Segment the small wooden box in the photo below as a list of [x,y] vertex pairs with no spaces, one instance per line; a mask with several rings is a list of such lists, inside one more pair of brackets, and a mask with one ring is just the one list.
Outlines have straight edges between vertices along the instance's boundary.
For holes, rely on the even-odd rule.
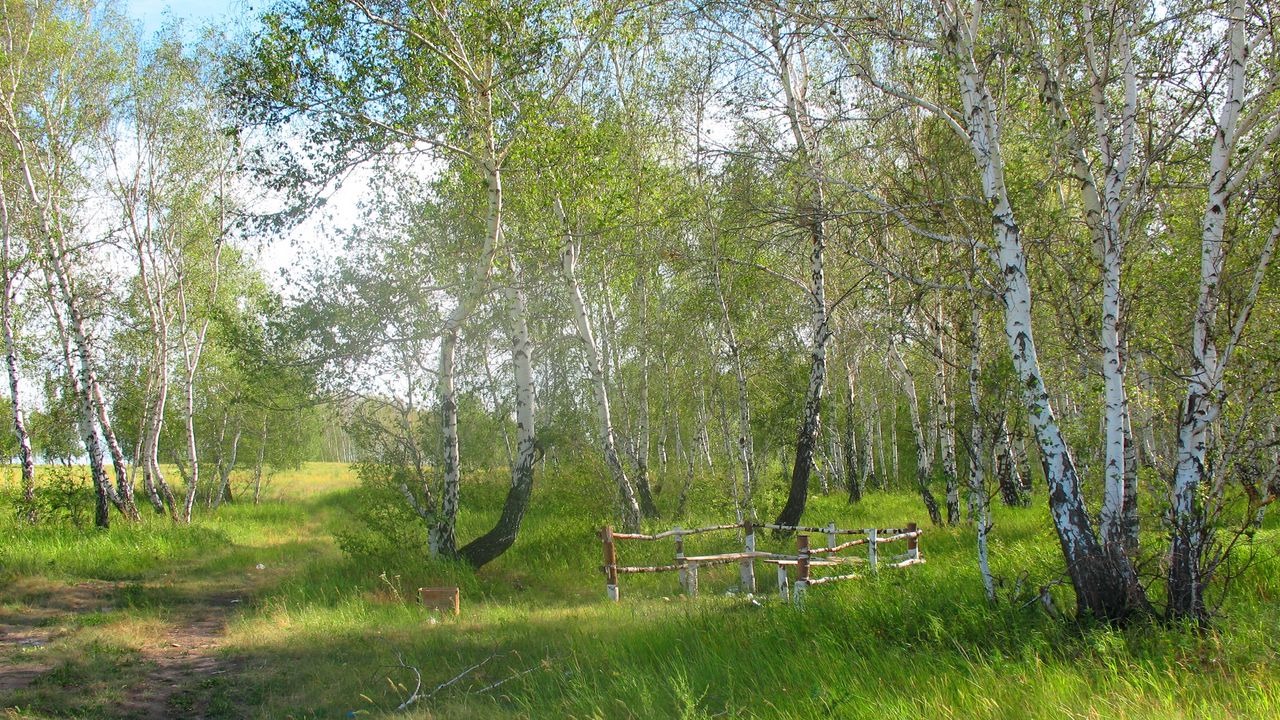
[[419,588],[420,601],[424,609],[445,611],[457,615],[460,611],[460,587],[427,587]]

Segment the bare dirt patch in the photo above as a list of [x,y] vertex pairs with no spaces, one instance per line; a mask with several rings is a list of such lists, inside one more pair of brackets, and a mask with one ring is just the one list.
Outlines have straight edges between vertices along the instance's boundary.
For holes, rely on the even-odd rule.
[[[139,663],[119,678],[127,682],[122,699],[112,702],[111,715],[122,718],[205,718],[207,709],[199,689],[211,680],[234,669],[231,661],[220,655],[228,619],[244,599],[242,591],[223,589],[187,594],[176,604],[161,633],[131,640],[139,643]],[[78,633],[77,616],[114,609],[123,583],[92,582],[74,585],[11,588],[7,595],[21,599],[8,607],[0,607],[0,708],[7,694],[33,687],[46,674],[57,668],[57,642]]]

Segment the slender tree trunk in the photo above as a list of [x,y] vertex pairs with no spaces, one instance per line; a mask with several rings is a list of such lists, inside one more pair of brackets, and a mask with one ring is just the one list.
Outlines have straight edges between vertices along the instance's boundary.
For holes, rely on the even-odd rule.
[[864,493],[869,492],[871,488],[875,486],[877,481],[876,474],[876,453],[874,439],[874,413],[867,413],[864,420],[862,470],[861,471],[861,481],[860,485]]
[[90,468],[90,473],[95,491],[95,526],[109,528],[110,520],[109,510],[112,504],[119,502],[105,470],[104,459],[96,426],[96,419],[91,400],[84,387],[83,376],[76,368],[69,334],[59,302],[54,296],[56,284],[51,271],[46,267],[46,275],[49,307],[54,318],[64,365],[67,372],[68,387],[76,401],[78,427]]
[[960,523],[959,484],[956,457],[956,445],[954,413],[949,394],[947,371],[947,359],[944,332],[944,317],[939,306],[936,329],[938,346],[937,369],[937,384],[936,423],[938,428],[941,457],[941,467],[946,490],[946,505],[947,523],[954,526]]
[[1205,622],[1209,614],[1203,592],[1214,570],[1203,563],[1212,543],[1212,528],[1208,526],[1201,493],[1209,476],[1211,433],[1225,398],[1225,374],[1231,356],[1243,332],[1280,238],[1280,217],[1276,218],[1254,268],[1253,283],[1246,297],[1236,302],[1230,337],[1221,353],[1214,336],[1221,296],[1221,281],[1227,254],[1226,221],[1231,202],[1250,165],[1280,136],[1280,129],[1273,130],[1241,163],[1233,163],[1233,153],[1238,150],[1242,108],[1245,101],[1249,44],[1246,34],[1247,17],[1245,0],[1231,0],[1225,56],[1227,86],[1211,147],[1206,205],[1201,221],[1201,257],[1198,301],[1192,320],[1192,362],[1178,422],[1176,466],[1170,500],[1172,535],[1170,544],[1167,613],[1171,619]]
[[98,380],[85,318],[73,286],[71,270],[66,263],[66,251],[60,219],[55,218],[56,231],[50,238],[49,256],[51,268],[66,311],[66,325],[74,344],[76,358],[79,364],[79,381],[86,405],[85,412],[90,413],[96,421],[98,430],[111,458],[116,478],[116,487],[113,492],[109,485],[105,494],[128,520],[141,519],[134,500],[132,487],[128,482],[128,473],[123,454],[110,423],[105,400]]
[[722,327],[736,382],[738,411],[737,457],[742,469],[742,500],[748,516],[753,522],[756,518],[753,496],[755,480],[754,448],[748,387],[740,345],[736,335],[723,289],[720,267],[719,246],[717,242],[716,256],[713,260],[713,282],[721,312]]
[[862,478],[859,474],[859,462],[855,432],[855,399],[856,373],[853,359],[846,355],[845,362],[846,367],[844,435],[843,439],[844,457],[844,471],[850,503],[860,502],[862,496]]
[[15,340],[13,321],[13,304],[17,286],[15,269],[13,264],[9,207],[4,188],[0,184],[0,235],[2,239],[0,250],[0,270],[3,274],[3,295],[0,299],[0,325],[3,329],[5,359],[12,409],[13,423],[21,467],[22,501],[22,511],[27,521],[34,524],[39,518],[35,505],[35,482],[34,457],[25,418],[19,383],[18,353]]
[[1138,448],[1130,424],[1131,413],[1127,409],[1124,415],[1125,443],[1125,466],[1124,470],[1122,526],[1123,546],[1128,553],[1138,549],[1140,525],[1138,510]]
[[230,477],[237,463],[238,451],[243,429],[240,421],[238,418],[230,450],[230,455],[225,464],[220,463],[219,473],[220,477],[219,488],[213,499],[213,506],[216,510],[223,502],[234,502],[231,488]]
[[439,515],[429,532],[429,551],[433,557],[453,558],[456,554],[456,519],[460,501],[460,454],[458,430],[458,404],[455,383],[456,353],[462,327],[475,308],[487,287],[492,271],[494,257],[502,238],[503,202],[501,170],[497,162],[492,125],[486,137],[487,159],[484,165],[487,205],[485,240],[481,252],[456,305],[446,318],[442,332],[437,382],[441,419],[443,451],[442,468],[443,488]]
[[888,447],[886,443],[884,430],[885,418],[879,402],[879,394],[874,394],[872,400],[872,409],[874,420],[874,429],[878,451],[874,454],[879,458],[880,481],[881,490],[887,489],[891,479],[896,480],[896,467],[892,475],[888,461]]
[[617,486],[621,503],[623,526],[630,531],[639,527],[642,511],[634,488],[620,460],[616,445],[609,400],[603,372],[602,358],[592,330],[586,306],[576,274],[577,244],[569,230],[568,221],[562,206],[557,198],[555,206],[566,235],[566,241],[561,253],[562,270],[567,283],[574,314],[574,320],[578,335],[583,344],[595,399],[597,420],[606,464]]
[[994,602],[996,598],[994,584],[989,565],[988,535],[991,528],[989,506],[985,478],[986,441],[984,436],[980,389],[981,311],[976,301],[971,311],[971,351],[969,373],[969,397],[972,420],[970,431],[970,472],[969,479],[977,541],[978,562],[985,593],[989,602]]
[[645,517],[658,517],[659,513],[653,497],[649,477],[650,434],[649,365],[648,301],[647,284],[642,273],[638,282],[638,300],[641,330],[638,349],[640,362],[640,378],[638,420],[635,460],[636,464],[636,485],[642,512]]
[[[733,433],[731,432],[726,404],[717,384],[715,394],[716,402],[726,457],[732,458],[735,454],[734,447]],[[742,523],[746,517],[744,510],[743,497],[740,489],[738,469],[738,464],[733,462],[725,462],[730,481],[731,496],[734,504],[736,522]]]
[[1023,423],[1019,422],[1010,433],[1009,438],[1015,473],[1023,500],[1023,505],[1029,505],[1031,495],[1033,488],[1033,471],[1026,443],[1025,429]]
[[1061,431],[1041,373],[1032,326],[1031,293],[1020,229],[1007,193],[996,106],[983,81],[973,54],[974,38],[969,20],[951,16],[942,8],[947,48],[956,66],[968,138],[981,176],[983,191],[989,207],[995,242],[994,258],[1004,279],[1003,296],[1005,332],[1023,401],[1039,444],[1041,461],[1049,488],[1050,508],[1068,572],[1076,593],[1078,612],[1111,621],[1122,621],[1137,612],[1149,612],[1150,607],[1127,559],[1106,552],[1099,541],[1082,498],[1075,464]]
[[831,335],[825,291],[826,203],[820,168],[818,137],[807,102],[808,72],[802,41],[790,36],[783,38],[778,22],[769,22],[770,37],[777,59],[779,76],[786,101],[786,112],[802,165],[812,176],[801,190],[803,197],[798,208],[798,214],[810,237],[809,278],[811,343],[809,380],[796,443],[796,450],[787,502],[775,521],[780,525],[798,525],[806,506],[809,482],[820,425],[820,413],[825,385],[827,346]]
[[916,385],[912,374],[895,343],[891,343],[890,350],[891,357],[896,364],[900,380],[907,396],[909,412],[915,440],[917,461],[917,486],[926,509],[933,524],[941,526],[943,522],[939,507],[930,489],[933,466],[932,449],[925,433],[919,410],[919,404]]
[[516,397],[516,443],[515,460],[511,467],[511,484],[499,519],[490,531],[462,547],[457,554],[473,567],[479,568],[501,555],[515,542],[532,493],[534,474],[536,435],[536,399],[532,360],[532,347],[527,324],[528,311],[523,293],[515,287],[509,286],[503,290],[507,301],[512,340],[512,360]]
[[264,412],[256,462],[255,467],[253,491],[253,503],[256,507],[260,501],[265,454],[268,438],[268,420]]
[[1015,463],[1009,441],[1009,434],[1006,419],[1002,418],[996,438],[994,450],[994,465],[1002,502],[1009,507],[1026,506],[1026,500],[1016,476]]
[[224,408],[222,414],[218,435],[214,444],[214,469],[218,486],[210,490],[206,498],[206,507],[212,508],[217,506],[215,498],[220,497],[221,481],[225,468],[225,458],[224,451],[226,431],[229,423],[229,411]]
[[901,478],[900,447],[898,431],[899,407],[898,399],[895,393],[886,418],[889,429],[889,442],[888,447],[891,477],[896,481]]

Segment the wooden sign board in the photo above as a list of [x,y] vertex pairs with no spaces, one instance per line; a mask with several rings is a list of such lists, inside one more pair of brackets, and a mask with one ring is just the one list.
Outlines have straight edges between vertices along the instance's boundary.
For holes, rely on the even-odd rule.
[[425,609],[445,611],[457,615],[460,611],[460,588],[455,587],[427,587],[419,588],[419,594],[422,605]]

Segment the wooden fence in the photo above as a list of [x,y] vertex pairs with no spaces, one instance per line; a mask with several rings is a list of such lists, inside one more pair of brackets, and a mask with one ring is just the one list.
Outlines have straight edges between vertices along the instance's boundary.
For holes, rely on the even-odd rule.
[[[787,526],[746,522],[689,529],[676,528],[654,534],[614,532],[610,525],[601,530],[607,596],[612,601],[619,601],[619,576],[627,574],[677,572],[681,586],[690,597],[698,595],[698,568],[735,563],[739,564],[740,586],[743,592],[756,592],[755,565],[757,561],[776,566],[778,591],[781,596],[798,599],[809,587],[861,577],[855,572],[814,577],[811,572],[818,567],[846,567],[863,564],[873,573],[882,567],[903,568],[925,562],[919,550],[919,538],[923,533],[914,522],[900,528],[839,529],[832,523],[824,527]],[[618,565],[617,541],[660,541],[669,538],[674,540],[674,563],[646,566]],[[743,550],[716,554],[685,555],[685,540],[688,536],[742,529]],[[795,555],[756,551],[756,531],[760,529],[797,533]],[[885,558],[880,557],[880,544],[906,541],[905,553]],[[823,534],[826,546],[814,547],[810,546],[810,534]],[[867,548],[865,557],[839,554],[865,544]],[[790,568],[795,568],[794,589],[790,582]],[[841,543],[841,536],[857,536]]]

